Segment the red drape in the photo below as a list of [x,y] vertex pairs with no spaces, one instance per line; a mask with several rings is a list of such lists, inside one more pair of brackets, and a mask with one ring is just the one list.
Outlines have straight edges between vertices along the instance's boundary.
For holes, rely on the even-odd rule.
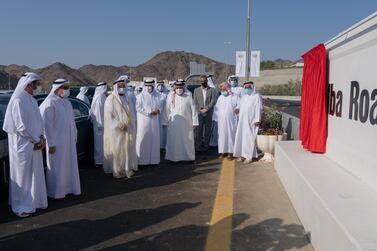
[[320,153],[325,153],[326,149],[327,131],[327,103],[326,86],[327,82],[326,65],[326,50],[324,45],[320,44],[306,53],[302,57],[304,60],[304,68],[302,84],[301,109],[300,116],[300,136],[303,147],[313,152]]

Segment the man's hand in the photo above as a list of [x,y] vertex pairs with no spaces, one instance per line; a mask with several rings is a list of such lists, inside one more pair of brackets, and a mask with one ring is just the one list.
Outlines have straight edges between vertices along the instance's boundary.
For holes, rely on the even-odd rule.
[[149,114],[152,116],[158,115],[158,110],[154,111]]
[[44,149],[46,145],[46,141],[44,137],[41,137],[39,142],[38,143],[34,145],[33,150],[35,151]]
[[208,110],[204,108],[200,109],[200,112],[203,113],[203,114],[208,112]]
[[234,111],[236,115],[237,114],[238,115],[240,111],[239,107],[238,109],[237,107]]
[[48,150],[49,154],[54,154],[56,151],[56,147],[49,147],[49,152]]
[[119,130],[124,131],[127,129],[127,125],[124,123],[120,123],[118,126]]

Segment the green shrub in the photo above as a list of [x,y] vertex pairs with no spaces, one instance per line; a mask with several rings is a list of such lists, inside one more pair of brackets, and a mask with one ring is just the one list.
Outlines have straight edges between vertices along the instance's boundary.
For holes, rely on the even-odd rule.
[[289,80],[287,84],[277,85],[271,86],[273,85],[266,85],[262,86],[259,90],[260,94],[264,95],[281,96],[301,96],[301,81],[302,80],[298,79],[294,81],[293,80]]

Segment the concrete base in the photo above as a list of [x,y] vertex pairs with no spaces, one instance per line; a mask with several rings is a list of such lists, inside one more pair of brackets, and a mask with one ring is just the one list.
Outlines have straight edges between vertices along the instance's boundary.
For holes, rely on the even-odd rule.
[[296,141],[283,141],[276,143],[275,156],[275,167],[297,213],[311,240],[313,247],[318,251],[332,251],[363,250],[377,250],[377,193],[364,183],[349,173],[340,166],[324,155],[310,153],[302,148],[300,142]]

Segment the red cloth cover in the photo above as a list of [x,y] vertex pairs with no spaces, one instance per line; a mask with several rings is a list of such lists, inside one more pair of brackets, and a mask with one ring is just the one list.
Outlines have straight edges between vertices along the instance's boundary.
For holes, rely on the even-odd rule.
[[320,44],[306,53],[302,57],[304,60],[304,67],[302,85],[301,107],[300,118],[300,136],[303,147],[313,152],[320,153],[325,153],[326,149],[327,133],[327,100],[326,89],[327,83],[326,50],[324,45]]

